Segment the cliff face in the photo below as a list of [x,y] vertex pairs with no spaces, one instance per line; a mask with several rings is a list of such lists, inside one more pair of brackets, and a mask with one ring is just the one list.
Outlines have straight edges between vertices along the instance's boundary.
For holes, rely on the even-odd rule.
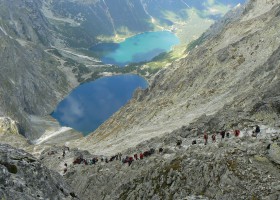
[[28,115],[35,115],[42,116],[50,113],[56,104],[70,89],[70,85],[66,77],[57,67],[61,65],[55,59],[43,50],[53,42],[53,37],[49,29],[50,25],[40,11],[40,5],[38,2],[34,3],[29,1],[18,1],[1,1],[0,26],[0,57],[1,61],[0,68],[0,114],[11,117],[19,122],[22,127],[26,130],[26,136],[31,139],[39,135],[32,129]]
[[[224,29],[212,38],[190,52],[187,57],[174,63],[158,73],[151,84],[149,89],[136,93],[135,98],[105,123],[94,133],[75,144],[96,153],[109,153],[132,147],[136,144],[154,137],[163,135],[183,126],[203,118],[204,114],[218,119],[216,123],[226,128],[234,128],[246,121],[267,123],[272,125],[277,124],[279,117],[279,67],[278,59],[280,46],[279,29],[279,1],[251,1],[241,15],[239,20],[225,25]],[[205,127],[198,127],[203,131]]]

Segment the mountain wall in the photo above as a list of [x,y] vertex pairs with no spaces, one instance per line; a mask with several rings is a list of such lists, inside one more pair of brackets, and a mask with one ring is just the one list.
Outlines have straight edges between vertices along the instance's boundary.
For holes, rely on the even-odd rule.
[[70,90],[71,86],[64,73],[59,69],[60,63],[44,51],[46,47],[50,46],[54,40],[52,33],[51,35],[50,25],[40,11],[41,6],[39,2],[21,1],[15,0],[11,1],[0,1],[1,10],[0,15],[0,57],[1,61],[0,68],[0,112],[1,116],[8,116],[18,121],[25,132],[25,136],[31,139],[39,135],[32,128],[29,117],[31,115],[36,115],[41,116],[49,114],[60,99]]

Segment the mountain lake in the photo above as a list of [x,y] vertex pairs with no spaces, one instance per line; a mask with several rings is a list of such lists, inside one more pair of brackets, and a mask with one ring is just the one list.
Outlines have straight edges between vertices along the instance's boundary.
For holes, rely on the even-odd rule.
[[171,50],[173,46],[179,44],[180,41],[176,35],[169,31],[159,31],[155,32],[147,32],[136,35],[127,39],[120,43],[101,43],[94,46],[89,49],[104,63],[107,64],[111,64],[123,67],[129,64],[134,63],[146,62],[151,60],[155,57],[164,52],[167,52]]
[[120,75],[108,77],[104,77],[91,82],[82,84],[73,90],[65,99],[60,102],[51,116],[58,120],[61,126],[71,127],[81,132],[86,135],[93,131],[97,128],[112,115],[117,111],[131,99],[135,89],[140,88],[144,89],[148,87],[147,81],[143,78],[137,75],[127,74],[129,75]]

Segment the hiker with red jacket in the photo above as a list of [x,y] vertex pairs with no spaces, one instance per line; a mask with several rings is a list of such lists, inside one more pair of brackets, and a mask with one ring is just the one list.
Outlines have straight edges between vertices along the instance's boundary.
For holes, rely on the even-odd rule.
[[143,153],[140,153],[140,159],[142,160],[144,157]]
[[234,133],[237,138],[240,134],[240,130],[235,130]]
[[204,134],[204,139],[205,143],[204,144],[206,145],[208,141],[208,133],[206,131]]

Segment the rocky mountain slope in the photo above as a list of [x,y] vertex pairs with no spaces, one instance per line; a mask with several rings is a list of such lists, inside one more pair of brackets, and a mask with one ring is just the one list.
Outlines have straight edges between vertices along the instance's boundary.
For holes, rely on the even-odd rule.
[[[61,159],[62,152],[59,148],[53,147],[43,152],[40,158],[45,165],[63,174],[64,163],[68,164],[66,172],[63,177],[70,185],[75,186],[75,191],[83,199],[268,199],[280,199],[279,176],[280,127],[279,120],[279,54],[280,44],[279,31],[280,1],[265,1],[258,0],[249,2],[238,19],[228,23],[224,23],[225,27],[211,36],[209,40],[192,50],[186,58],[179,60],[157,74],[149,89],[137,92],[133,99],[94,133],[84,139],[69,143],[70,151]],[[153,147],[157,152],[141,160],[133,161],[131,165],[123,164],[118,160],[106,163],[100,161],[103,156],[109,158],[122,151],[123,157],[146,151]],[[231,131],[229,138],[223,139],[218,135],[215,143],[203,144],[203,132],[208,131],[212,133],[221,130]],[[88,161],[95,157],[99,158],[98,164],[93,165],[78,164],[73,166],[73,161],[82,155]],[[255,124],[261,124],[261,134],[256,138],[251,136]],[[235,129],[241,129],[241,134],[238,138],[232,134]],[[176,146],[177,139],[182,141],[182,146]],[[48,156],[49,151],[57,151],[55,155]],[[197,141],[197,145],[192,145],[193,140]],[[159,148],[163,148],[163,152],[159,153]]]
[[[218,134],[216,143],[209,142],[205,147],[200,131],[196,128],[199,124],[194,124],[187,127],[183,127],[160,138],[155,138],[140,144],[123,152],[123,158],[126,156],[132,156],[136,153],[144,152],[153,147],[156,151],[150,156],[145,157],[141,160],[134,160],[131,165],[124,164],[119,160],[115,160],[107,162],[101,160],[102,157],[109,160],[111,157],[107,155],[93,155],[88,152],[75,149],[67,150],[64,158],[62,158],[62,152],[61,148],[53,147],[45,151],[41,154],[40,159],[47,166],[63,174],[64,179],[72,186],[81,199],[185,199],[189,200],[200,199],[206,200],[207,199],[273,199],[277,200],[280,196],[279,179],[280,173],[280,159],[279,155],[280,147],[280,142],[279,138],[280,129],[272,129],[265,126],[261,126],[261,133],[257,139],[250,136],[252,128],[246,129],[242,129],[240,137],[236,137],[232,134],[223,141]],[[82,154],[89,164],[77,164],[73,165],[73,161]],[[97,157],[100,159],[96,164],[90,164],[90,160]],[[212,124],[210,118],[205,119],[205,126]],[[182,140],[182,146],[175,146],[178,139]],[[191,144],[193,140],[197,141],[196,145]],[[159,148],[163,148],[163,152],[159,153]],[[67,168],[64,167],[64,162],[68,164]],[[64,169],[68,170],[64,174]],[[50,152],[56,152],[51,155]]]
[[[255,121],[274,125],[279,123],[279,60],[280,38],[278,33],[279,29],[279,1],[250,1],[239,20],[226,25],[220,33],[191,51],[187,57],[178,61],[167,67],[156,75],[148,90],[138,92],[132,100],[104,124],[94,133],[72,145],[98,153],[110,153],[126,149],[151,138],[164,135],[174,130],[198,120],[202,120],[204,115],[215,117],[220,120],[216,123],[226,128],[236,128],[249,121]],[[202,132],[204,127],[200,127]]]
[[[45,116],[50,114],[54,109],[58,102],[83,80],[82,75],[91,72],[91,68],[85,67],[85,64],[92,65],[96,64],[95,60],[77,55],[73,56],[73,52],[62,54],[57,51],[54,46],[61,48],[64,44],[64,41],[41,11],[42,5],[42,1],[23,1],[19,0],[7,1],[0,1],[1,10],[0,15],[0,57],[1,61],[0,68],[0,116],[9,117],[18,122],[20,126],[20,133],[30,140],[37,139],[47,128],[42,124],[39,128],[33,119],[37,117],[42,121],[48,121]],[[84,62],[84,64],[79,63]]]
[[0,178],[0,195],[1,199],[22,199],[26,200],[37,199],[78,199],[72,189],[63,181],[58,173],[48,169],[44,166],[35,158],[31,155],[21,150],[15,149],[8,145],[0,144],[0,171],[1,169]]
[[[133,67],[128,69],[121,69],[109,66],[104,67],[100,62],[89,56],[89,52],[85,49],[73,50],[77,46],[87,48],[98,41],[111,40],[115,35],[119,40],[118,35],[125,36],[145,31],[160,29],[174,25],[177,20],[181,21],[188,17],[184,10],[190,6],[182,1],[145,0],[129,1],[113,1],[109,0],[103,1],[96,0],[82,1],[71,1],[67,0],[59,1],[40,0],[35,2],[31,1],[7,0],[0,2],[1,9],[0,16],[0,56],[1,60],[0,71],[0,105],[0,116],[9,117],[19,122],[23,134],[29,139],[33,141],[46,132],[43,128],[39,128],[33,118],[41,117],[40,121],[47,120],[42,124],[47,124],[48,120],[45,116],[50,114],[61,99],[72,89],[80,83],[95,79],[104,75],[103,72],[116,73],[123,73],[132,72],[150,75],[150,69]],[[197,9],[208,9],[208,1],[204,0],[206,4],[192,4]],[[207,15],[206,22],[209,17],[214,18],[219,14]],[[159,13],[158,9],[164,10]]]
[[45,46],[51,45],[52,37],[47,20],[42,15],[39,11],[40,6],[38,2],[32,3],[29,1],[0,1],[1,8],[0,17],[0,57],[1,61],[0,68],[0,112],[1,116],[8,116],[19,122],[23,130],[26,131],[25,135],[31,139],[39,135],[32,128],[29,118],[30,115],[36,115],[40,116],[45,115],[51,112],[54,106],[71,88],[70,83],[60,69],[58,69],[59,63],[51,56],[44,51]]
[[[280,196],[279,180],[280,160],[279,156],[280,148],[280,126],[279,122],[280,106],[279,92],[280,84],[279,73],[280,39],[279,35],[280,25],[280,0],[251,0],[241,13],[237,15],[237,19],[223,25],[220,31],[210,34],[209,39],[195,48],[184,58],[175,62],[158,73],[147,90],[136,92],[133,99],[95,132],[87,137],[67,144],[71,148],[53,146],[47,147],[39,145],[38,148],[45,148],[38,160],[26,153],[6,145],[0,145],[0,167],[3,171],[0,183],[0,197],[15,198],[23,197],[27,199],[45,198],[70,199],[77,195],[82,199],[230,199],[253,199],[278,200]],[[145,156],[143,160],[132,161],[131,167],[117,160],[108,163],[100,161],[103,156],[108,158],[122,151],[123,157],[146,151],[153,148],[157,151],[150,156]],[[206,131],[211,132],[225,130],[241,129],[240,137],[231,136],[222,141],[219,135],[216,143],[203,144],[202,133]],[[15,122],[3,117],[0,130],[10,135],[20,131]],[[97,165],[72,164],[74,160],[82,155],[88,161],[94,157],[99,157]],[[261,125],[261,132],[257,139],[250,136],[256,123]],[[178,139],[183,141],[181,146],[175,146]],[[163,152],[159,153],[159,147],[163,147]],[[197,141],[196,145],[191,144],[193,140]],[[31,149],[24,145],[20,148]],[[24,184],[31,181],[36,184]],[[43,180],[46,175],[51,178]],[[46,167],[58,172],[50,171]]]

